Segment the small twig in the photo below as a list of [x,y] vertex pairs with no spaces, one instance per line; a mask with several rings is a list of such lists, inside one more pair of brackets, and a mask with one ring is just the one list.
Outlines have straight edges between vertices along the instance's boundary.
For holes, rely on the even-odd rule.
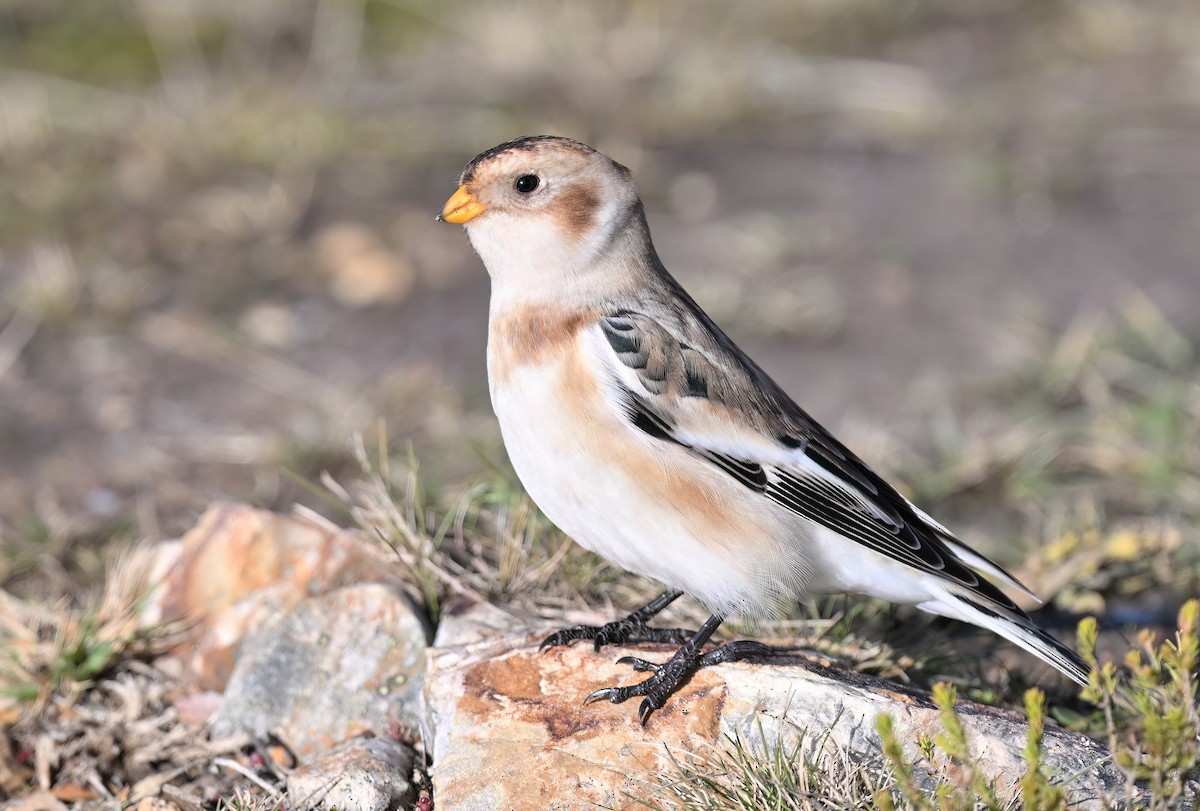
[[273,797],[277,797],[281,796],[281,792],[276,788],[267,783],[257,776],[254,772],[243,766],[235,761],[225,758],[216,758],[211,762],[216,766],[222,766],[231,770],[237,772],[267,792]]

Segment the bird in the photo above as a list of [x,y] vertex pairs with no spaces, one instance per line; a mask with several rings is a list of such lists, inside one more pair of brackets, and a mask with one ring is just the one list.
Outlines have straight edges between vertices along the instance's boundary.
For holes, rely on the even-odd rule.
[[[617,661],[650,676],[639,683],[599,688],[583,700],[621,702],[641,696],[638,717],[642,726],[698,668],[756,657],[767,647],[750,639],[704,650],[725,619],[774,617],[799,601],[837,592],[876,597],[982,627],[1007,639],[1084,685],[1090,669],[1080,656],[1042,629],[996,583],[1038,600],[1022,583],[918,507],[808,414],[712,320],[664,266],[653,245],[645,211],[630,170],[601,152],[565,136],[518,137],[480,153],[467,164],[437,220],[461,225],[491,279],[486,367],[490,396],[510,462],[527,493],[547,517],[577,543],[629,571],[659,582],[666,589],[650,603],[608,625],[566,627],[543,640],[542,650],[587,639],[596,649],[629,641],[665,642],[680,647],[660,664],[629,655]],[[653,628],[648,621],[685,593],[701,601],[712,615],[696,630]]]

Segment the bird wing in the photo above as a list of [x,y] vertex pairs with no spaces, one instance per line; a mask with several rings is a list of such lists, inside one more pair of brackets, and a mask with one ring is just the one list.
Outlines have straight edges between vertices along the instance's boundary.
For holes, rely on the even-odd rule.
[[874,551],[922,572],[951,581],[999,608],[1026,616],[1007,595],[975,572],[976,568],[1027,594],[1031,592],[998,565],[965,546],[946,529],[917,508],[809,416],[702,312],[680,288],[675,288],[677,307],[667,310],[645,301],[637,308],[616,308],[599,320],[600,345],[615,376],[616,396],[632,425],[656,439],[682,446],[765,498]]

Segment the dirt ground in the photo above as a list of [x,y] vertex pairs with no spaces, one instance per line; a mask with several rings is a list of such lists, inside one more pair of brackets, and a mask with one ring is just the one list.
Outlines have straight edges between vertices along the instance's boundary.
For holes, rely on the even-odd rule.
[[0,491],[0,586],[70,584],[100,571],[96,538],[175,535],[217,497],[285,508],[296,500],[323,505],[293,479],[312,481],[322,469],[350,476],[347,440],[358,430],[374,440],[384,419],[393,451],[411,443],[426,475],[451,491],[503,453],[488,409],[484,368],[488,280],[460,230],[432,219],[473,154],[515,135],[552,131],[589,141],[635,169],[662,259],[728,331],[818,419],[856,438],[883,428],[920,443],[943,398],[992,373],[1029,329],[1065,330],[1076,319],[1148,296],[1184,334],[1200,340],[1200,76],[1192,5],[1113,3],[908,3],[891,13],[866,2],[837,13],[820,4],[762,4],[757,11],[630,4],[517,4],[486,10],[378,3],[254,4],[180,4],[175,16],[125,4],[111,15],[11,2],[0,9]]

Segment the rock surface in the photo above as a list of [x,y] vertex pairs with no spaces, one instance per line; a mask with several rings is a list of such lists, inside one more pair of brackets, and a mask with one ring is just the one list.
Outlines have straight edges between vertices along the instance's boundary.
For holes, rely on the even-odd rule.
[[[501,808],[563,809],[597,805],[617,809],[645,808],[636,799],[650,797],[656,784],[653,774],[669,768],[670,751],[698,751],[734,734],[752,746],[791,746],[809,729],[808,741],[827,736],[828,743],[865,757],[877,757],[880,750],[873,723],[880,712],[894,715],[898,735],[916,760],[915,741],[922,735],[938,733],[937,710],[924,693],[897,690],[894,685],[869,677],[843,674],[792,657],[787,664],[733,664],[699,671],[643,729],[636,720],[637,700],[618,705],[602,702],[583,707],[580,700],[596,688],[645,679],[614,660],[627,653],[661,661],[671,653],[666,647],[609,648],[596,655],[586,644],[539,653],[537,647],[546,630],[531,631],[511,620],[508,633],[500,633],[504,618],[494,607],[480,606],[445,616],[431,654],[426,683],[426,744],[432,751],[434,797],[439,806],[464,811]],[[1012,714],[963,702],[958,707],[980,766],[1003,787],[1014,787],[1023,770],[1024,719]],[[1080,775],[1067,786],[1073,801],[1087,801],[1118,778],[1111,767],[1099,765],[1107,753],[1090,739],[1060,730],[1047,730],[1045,745],[1047,769],[1054,775]]]
[[287,778],[289,807],[308,809],[352,809],[359,811],[385,811],[410,807],[417,794],[409,779],[413,769],[414,753],[411,747],[390,738],[375,738],[350,740],[319,760],[296,769]]
[[391,577],[396,562],[355,532],[331,532],[312,523],[239,504],[219,503],[209,508],[179,544],[163,544],[156,568],[164,574],[143,617],[143,624],[190,620],[190,630],[172,652],[199,689],[221,690],[233,669],[244,636],[272,618],[284,614],[309,597],[354,584],[378,581],[399,583],[399,577]]
[[[547,632],[494,606],[461,601],[446,606],[433,649],[427,647],[427,628],[404,594],[393,561],[361,536],[237,505],[216,505],[180,543],[162,545],[157,563],[165,574],[146,622],[195,617],[190,636],[174,653],[195,676],[197,693],[180,701],[180,711],[207,718],[215,690],[223,690],[214,736],[245,730],[262,739],[273,734],[294,752],[300,764],[289,780],[290,798],[319,796],[324,807],[388,809],[412,802],[411,752],[380,733],[398,727],[421,726],[437,807],[466,811],[502,808],[642,808],[659,794],[661,777],[684,752],[706,755],[732,737],[753,749],[821,745],[844,751],[857,760],[879,760],[875,718],[888,712],[911,760],[918,761],[915,741],[941,732],[938,712],[927,695],[872,678],[839,672],[807,658],[776,656],[770,663],[725,665],[700,671],[643,728],[637,721],[638,700],[582,706],[582,699],[597,688],[638,682],[646,677],[615,661],[627,653],[662,662],[673,652],[665,646],[616,647],[597,653],[583,643],[539,653],[537,645]],[[1024,769],[1025,720],[1011,713],[960,701],[959,710],[978,764],[1002,791],[1013,791]],[[1066,787],[1072,802],[1085,804],[1120,781],[1101,746],[1084,737],[1049,728],[1043,742],[1047,772],[1072,779]]]
[[426,630],[402,594],[388,584],[363,584],[307,599],[285,615],[267,622],[247,637],[226,688],[213,734],[221,738],[243,730],[262,740],[271,734],[291,748],[303,761],[330,750],[340,742],[364,732],[381,732],[393,726],[412,726],[425,668]]

